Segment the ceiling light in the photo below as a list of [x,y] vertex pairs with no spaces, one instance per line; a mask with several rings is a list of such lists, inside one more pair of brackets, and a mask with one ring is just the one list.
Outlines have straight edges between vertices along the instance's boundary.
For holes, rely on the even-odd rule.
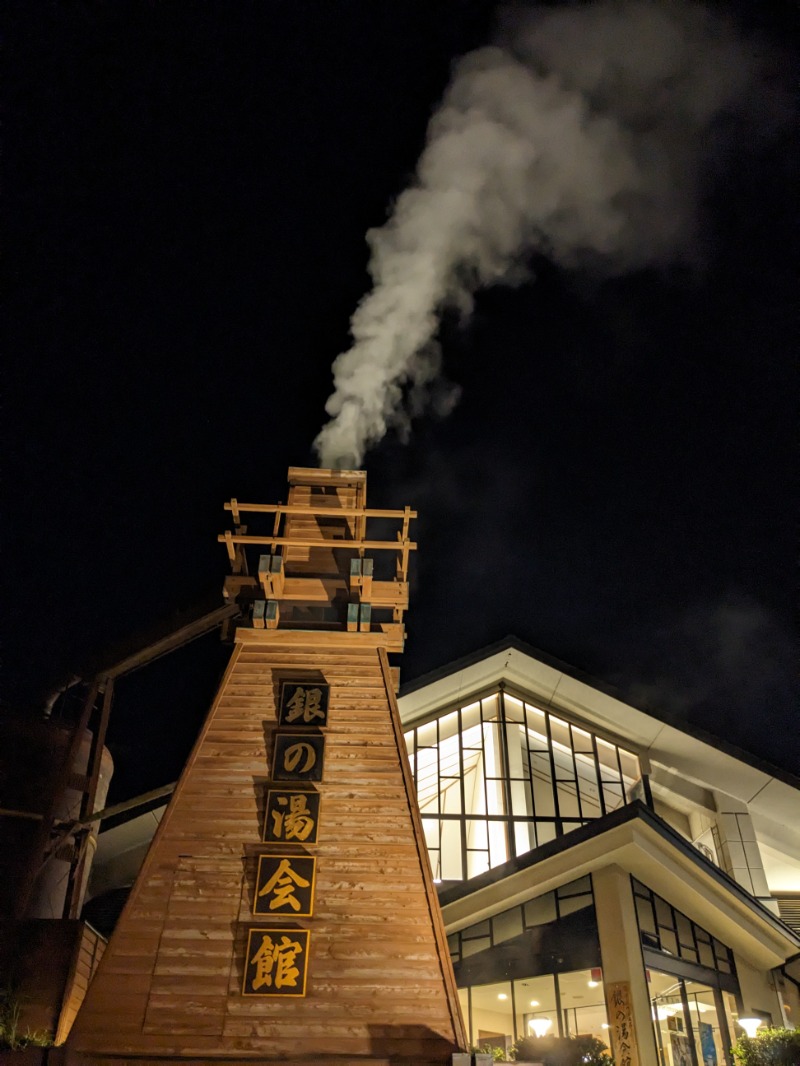
[[507,1000],[508,998],[507,994],[503,993],[499,993],[497,998],[500,1000]]
[[605,1030],[609,1030],[611,1028],[610,1027],[609,1023],[602,1023],[601,1028]]
[[530,1006],[534,1007],[538,1007],[540,1005],[539,1001],[535,1000],[531,1000],[530,1002]]
[[659,1006],[654,1010],[654,1017],[660,1020],[666,1020],[673,1017],[678,1013],[682,1011],[682,1007],[666,1006]]
[[588,987],[593,988],[599,987],[600,986],[600,982],[595,980],[589,980],[587,983]]

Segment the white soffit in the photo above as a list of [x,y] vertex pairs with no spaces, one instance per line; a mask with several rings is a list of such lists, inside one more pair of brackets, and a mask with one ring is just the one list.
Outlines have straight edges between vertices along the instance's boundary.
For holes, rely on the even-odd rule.
[[754,965],[766,969],[778,966],[797,951],[797,936],[773,924],[766,915],[760,915],[746,900],[719,883],[711,871],[704,869],[695,857],[681,852],[665,841],[654,827],[632,820],[553,855],[444,906],[442,912],[448,934],[542,894],[583,875],[614,865],[633,875]]
[[[759,838],[759,848],[768,885],[771,891],[779,894],[786,892],[791,893],[800,892],[800,859],[788,856],[784,852],[783,847],[776,848],[764,842],[758,824],[756,828]],[[800,855],[800,849],[795,851],[793,855]]]

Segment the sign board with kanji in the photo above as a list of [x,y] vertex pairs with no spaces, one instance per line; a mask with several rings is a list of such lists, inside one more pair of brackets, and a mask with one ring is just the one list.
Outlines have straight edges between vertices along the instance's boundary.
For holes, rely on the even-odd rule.
[[275,743],[272,776],[275,781],[321,781],[323,772],[324,738],[323,734],[277,732],[274,736]]
[[242,992],[246,996],[263,996],[304,997],[306,993],[310,932],[291,928],[251,928],[248,935],[245,970]]
[[312,916],[316,858],[308,856],[265,855],[260,856],[258,862],[253,912],[260,915],[284,915],[296,917],[307,917]]
[[320,796],[317,792],[290,790],[268,789],[266,795],[263,841],[269,843],[285,843],[315,845],[318,839]]
[[329,692],[329,684],[284,681],[281,686],[281,693],[279,709],[279,724],[283,726],[291,725],[296,726],[305,725],[323,727],[327,725]]

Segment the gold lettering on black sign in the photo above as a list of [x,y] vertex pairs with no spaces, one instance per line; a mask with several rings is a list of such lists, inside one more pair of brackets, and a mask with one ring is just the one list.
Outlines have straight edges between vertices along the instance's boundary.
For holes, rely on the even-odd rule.
[[271,790],[267,791],[263,841],[268,842],[301,843],[312,845],[317,844],[320,802],[320,795],[315,792]]
[[254,928],[249,930],[243,984],[243,995],[304,997],[306,993],[306,986],[310,933],[306,930],[271,928]]
[[327,725],[329,685],[303,682],[282,682],[279,718],[280,725],[300,725],[323,726]]
[[320,781],[322,777],[324,746],[324,738],[323,734],[303,733],[275,733],[275,750],[272,776],[275,781]]
[[313,910],[313,899],[316,861],[314,857],[302,856],[263,855],[259,856],[253,911],[261,915],[290,915],[294,917],[311,917]]

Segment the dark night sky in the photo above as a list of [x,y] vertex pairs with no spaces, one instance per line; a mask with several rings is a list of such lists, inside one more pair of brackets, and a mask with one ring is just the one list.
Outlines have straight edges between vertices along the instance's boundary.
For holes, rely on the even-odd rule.
[[[364,235],[408,182],[453,59],[490,38],[494,5],[483,2],[20,3],[9,21],[5,211],[11,368],[4,407],[7,577],[2,695],[9,704],[32,707],[59,680],[113,659],[116,647],[172,620],[219,591],[228,563],[215,535],[226,527],[225,498],[270,502],[284,497],[287,466],[314,464],[310,445],[322,423],[332,358],[347,347],[349,315],[368,286]],[[449,419],[422,418],[407,446],[391,438],[367,456],[372,506],[417,506],[419,551],[402,673],[407,680],[512,632],[643,703],[681,716],[793,772],[800,763],[796,710],[796,390],[794,284],[796,133],[788,122],[774,137],[744,144],[704,190],[704,272],[648,271],[602,283],[538,262],[534,283],[482,292],[468,324],[446,317],[441,330],[447,377],[464,391]],[[110,739],[117,764],[115,798],[174,779],[208,705],[226,653],[214,636],[120,683]],[[797,35],[788,9],[756,4],[729,9],[755,34],[782,42],[789,68]]]

